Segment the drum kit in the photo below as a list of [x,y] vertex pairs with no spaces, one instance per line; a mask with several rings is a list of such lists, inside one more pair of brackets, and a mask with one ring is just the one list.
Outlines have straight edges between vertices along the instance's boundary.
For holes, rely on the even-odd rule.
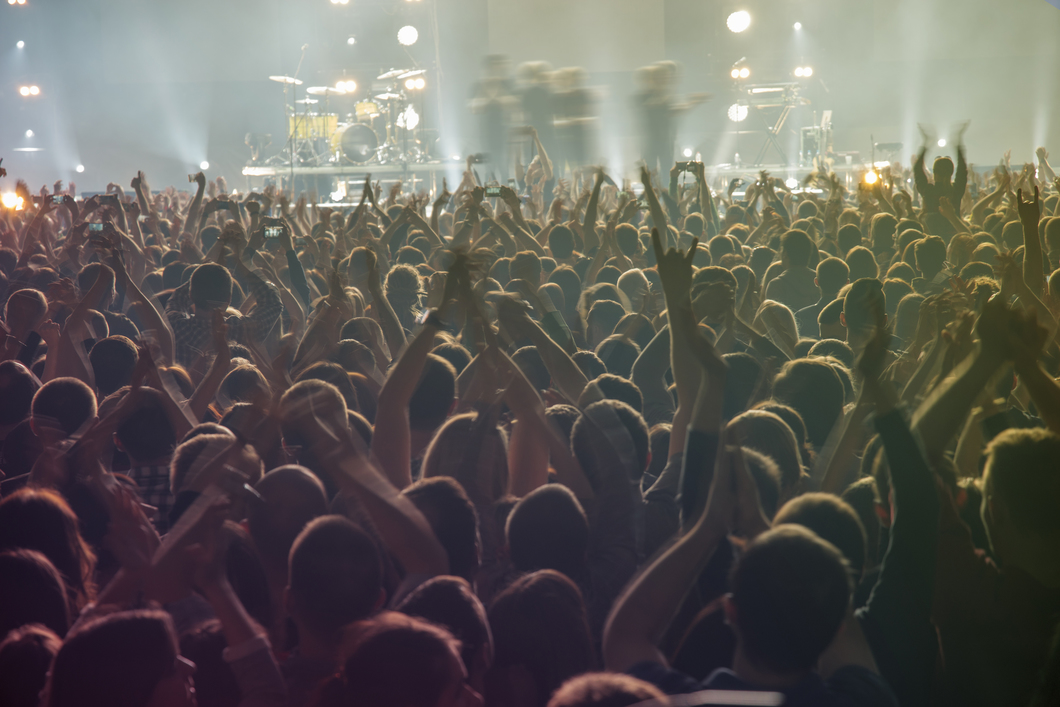
[[310,86],[305,89],[306,97],[289,101],[287,92],[302,84],[301,80],[287,76],[268,76],[271,81],[283,84],[289,138],[283,152],[269,160],[271,164],[312,167],[335,165],[404,164],[427,161],[428,155],[417,135],[420,117],[405,89],[408,85],[422,89],[424,69],[394,69],[377,76],[375,85],[382,91],[354,103],[352,112],[343,115],[331,109],[331,100],[349,99],[357,88],[352,81],[341,81],[335,86]]

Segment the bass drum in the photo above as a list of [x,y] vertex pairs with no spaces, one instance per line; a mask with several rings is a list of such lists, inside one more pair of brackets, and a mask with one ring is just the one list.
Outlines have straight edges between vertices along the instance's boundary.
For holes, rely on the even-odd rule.
[[374,157],[379,144],[377,135],[369,126],[359,123],[341,125],[331,138],[331,151],[341,160],[359,164],[366,163]]

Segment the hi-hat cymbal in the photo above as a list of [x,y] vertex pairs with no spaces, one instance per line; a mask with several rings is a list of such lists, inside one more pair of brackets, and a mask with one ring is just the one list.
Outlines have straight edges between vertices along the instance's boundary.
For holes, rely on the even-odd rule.
[[306,88],[306,92],[311,95],[322,96],[331,96],[346,95],[346,90],[327,86],[314,86]]
[[426,69],[415,70],[407,71],[396,77],[400,80],[421,75],[426,73]]
[[385,80],[397,77],[403,74],[408,72],[410,70],[404,69],[393,69],[378,76],[376,80]]
[[382,101],[394,100],[402,98],[402,94],[392,93],[383,93],[375,96],[375,99]]
[[291,77],[279,75],[268,76],[268,79],[279,83],[288,84],[301,85],[303,82],[299,79]]
[[317,99],[306,98],[304,99],[299,99],[295,101],[295,103],[308,105],[315,104],[319,102]]

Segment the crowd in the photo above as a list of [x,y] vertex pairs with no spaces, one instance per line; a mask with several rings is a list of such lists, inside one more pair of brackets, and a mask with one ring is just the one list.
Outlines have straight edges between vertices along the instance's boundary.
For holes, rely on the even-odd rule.
[[702,165],[674,166],[667,184],[644,168],[642,198],[593,168],[556,181],[545,153],[491,197],[470,165],[454,195],[386,191],[366,180],[359,207],[338,211],[275,188],[241,195],[197,173],[195,194],[151,190],[144,175],[82,201],[60,183],[35,195],[19,182],[17,207],[0,210],[0,273],[4,335],[0,360],[0,704],[12,707],[129,706],[609,707],[681,704],[1032,706],[1060,704],[1060,345],[1060,185],[1043,152],[1022,169],[971,170],[960,156],[889,169],[854,191],[833,174],[816,173],[795,193],[770,175],[712,191]]

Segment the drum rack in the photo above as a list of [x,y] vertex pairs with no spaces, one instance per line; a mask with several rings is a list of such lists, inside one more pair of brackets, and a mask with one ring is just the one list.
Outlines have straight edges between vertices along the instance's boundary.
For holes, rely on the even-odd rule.
[[[452,172],[460,172],[463,165],[450,161],[433,161],[435,162],[388,164],[331,164],[319,166],[298,166],[292,167],[284,165],[247,165],[242,171],[249,192],[271,180],[280,183],[290,178],[301,179],[307,182],[325,182],[330,186],[333,182],[344,181],[347,194],[359,194],[365,178],[370,174],[373,180],[382,182],[383,187],[401,180],[407,189],[435,191],[441,187],[441,178]],[[322,189],[317,184],[316,191],[321,195],[330,193],[332,186]]]

